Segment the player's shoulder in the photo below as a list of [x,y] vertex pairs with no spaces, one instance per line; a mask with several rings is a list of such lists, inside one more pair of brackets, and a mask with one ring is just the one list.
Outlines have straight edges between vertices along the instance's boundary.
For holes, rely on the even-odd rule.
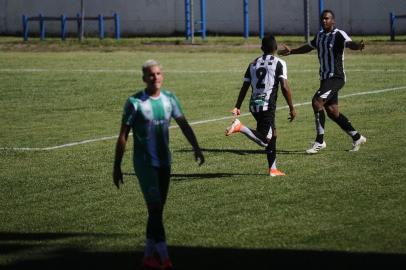
[[286,61],[282,59],[277,56],[273,56],[274,60],[279,62],[285,65],[286,63]]
[[167,89],[161,89],[160,91],[162,95],[164,95],[166,97],[172,98],[176,96],[173,92]]
[[277,62],[276,65],[280,64],[282,67],[286,67],[287,66],[286,61],[276,56],[273,56],[273,59],[275,60],[272,60]]
[[347,33],[343,30],[338,28],[334,28],[334,30],[332,31],[340,33],[342,34],[342,33],[346,34]]
[[139,91],[134,94],[128,97],[125,102],[124,107],[124,111],[128,113],[131,112],[136,111],[139,106],[141,99],[142,101],[142,96],[144,91]]
[[144,90],[139,90],[132,95],[128,97],[125,103],[125,106],[130,106],[128,105],[136,106],[140,103],[147,100],[148,98],[148,94],[147,96]]
[[315,40],[319,39],[321,36],[325,34],[325,32],[322,28],[322,30],[320,30],[315,34],[314,39]]
[[259,59],[260,60],[262,57],[263,56],[259,56],[257,57],[250,62],[250,65],[255,65]]
[[173,101],[174,102],[179,102],[178,99],[178,98],[175,93],[169,90],[165,89],[161,89],[161,94],[163,97]]
[[138,100],[143,100],[147,98],[149,96],[147,95],[146,94],[144,90],[139,90],[132,95],[128,97],[128,101],[132,102],[136,102]]
[[349,35],[343,30],[336,28],[335,27],[334,31],[336,34],[337,36],[337,34],[345,38],[349,38]]
[[352,41],[352,40],[348,34],[344,31],[340,29],[335,28],[337,29],[335,29],[336,40],[340,40],[339,41],[344,43],[344,44],[348,42]]

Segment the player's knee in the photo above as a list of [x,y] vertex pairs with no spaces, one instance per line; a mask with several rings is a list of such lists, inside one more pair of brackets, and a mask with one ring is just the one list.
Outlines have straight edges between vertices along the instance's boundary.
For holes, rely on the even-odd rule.
[[317,97],[314,97],[312,100],[312,106],[315,111],[319,111],[323,109],[324,102]]
[[330,119],[334,120],[338,118],[339,117],[332,112],[331,111],[327,111],[327,115]]
[[272,134],[268,134],[266,137],[266,142],[268,145],[274,140],[276,140],[277,136],[274,131],[273,133],[272,131]]
[[272,140],[267,138],[266,143],[266,149],[269,149],[270,147],[271,141]]
[[327,114],[329,118],[333,119],[337,119],[339,116],[339,112],[336,106],[327,106],[326,109]]
[[267,145],[266,149],[270,149],[273,148],[274,143],[275,144],[277,137],[278,136],[274,135],[270,138],[267,138],[266,143],[267,141]]

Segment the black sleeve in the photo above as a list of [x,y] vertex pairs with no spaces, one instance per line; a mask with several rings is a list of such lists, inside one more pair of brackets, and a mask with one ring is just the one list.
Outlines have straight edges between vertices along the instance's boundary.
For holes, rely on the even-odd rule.
[[336,43],[339,48],[345,48],[345,41],[346,41],[344,37],[340,31],[338,31],[338,33],[336,35]]
[[250,69],[250,65],[248,65],[248,69],[247,67],[244,77],[244,81],[252,82],[251,81],[251,76]]

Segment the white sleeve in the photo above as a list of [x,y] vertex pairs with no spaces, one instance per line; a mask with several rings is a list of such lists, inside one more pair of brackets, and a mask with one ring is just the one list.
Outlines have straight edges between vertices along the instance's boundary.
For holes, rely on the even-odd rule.
[[338,30],[342,36],[344,40],[344,42],[345,46],[348,42],[352,41],[352,40],[345,31],[341,30]]

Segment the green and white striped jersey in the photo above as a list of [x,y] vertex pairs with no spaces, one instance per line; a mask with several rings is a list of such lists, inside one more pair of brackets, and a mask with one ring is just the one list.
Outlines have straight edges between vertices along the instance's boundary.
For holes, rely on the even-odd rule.
[[169,127],[171,118],[175,119],[182,116],[183,112],[177,97],[172,93],[166,90],[161,90],[159,97],[150,97],[145,91],[141,91],[130,97],[125,104],[122,119],[122,123],[132,128],[134,140],[134,155],[133,157],[134,165],[140,166],[145,165],[151,165],[155,167],[169,166],[171,162],[171,156],[169,148]]

